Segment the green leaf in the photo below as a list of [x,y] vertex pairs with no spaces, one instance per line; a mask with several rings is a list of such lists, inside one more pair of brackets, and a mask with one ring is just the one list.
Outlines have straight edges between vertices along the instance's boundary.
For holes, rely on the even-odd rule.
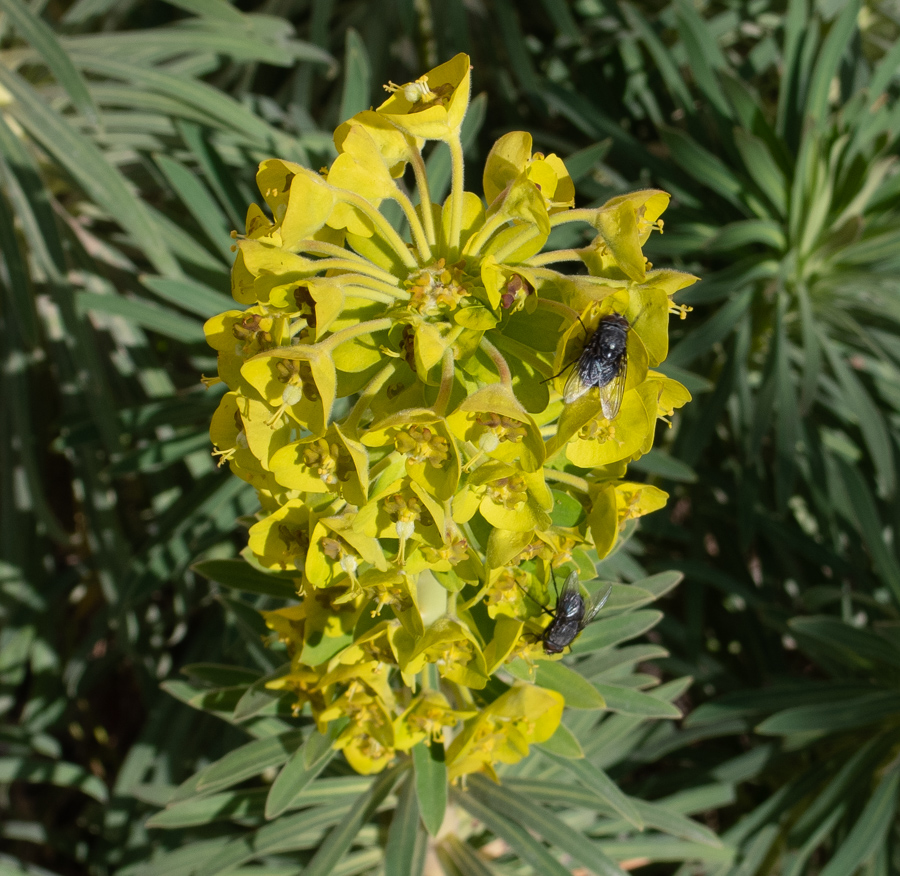
[[873,662],[883,664],[894,669],[900,669],[900,648],[894,642],[874,636],[871,630],[856,628],[836,618],[824,616],[794,617],[788,623],[792,631],[802,643],[803,638],[810,638],[827,649],[835,657],[851,667],[865,669],[870,667]]
[[586,759],[576,761],[563,758],[542,749],[541,754],[575,776],[580,783],[595,793],[616,812],[635,828],[642,831],[644,822],[634,804],[603,771]]
[[365,44],[355,29],[351,27],[346,32],[344,57],[345,75],[339,117],[342,122],[371,107],[371,66]]
[[202,328],[198,322],[170,309],[165,309],[149,302],[113,294],[101,294],[89,292],[80,292],[75,295],[76,304],[80,313],[95,311],[122,317],[140,326],[184,343],[202,343],[205,339]]
[[684,575],[681,571],[670,570],[655,574],[647,578],[639,580],[634,582],[633,586],[652,593],[657,600],[667,594],[677,586],[684,579]]
[[320,756],[308,765],[306,761],[306,750],[317,734],[312,734],[308,740],[293,753],[284,765],[270,788],[265,803],[265,817],[270,820],[276,818],[292,806],[301,793],[321,772],[336,753],[329,747],[325,756]]
[[97,110],[84,79],[74,66],[53,32],[32,10],[29,5],[15,0],[0,0],[0,8],[7,15],[20,36],[28,42],[42,58],[54,76],[58,84],[67,91],[76,109],[92,123],[97,124]]
[[537,668],[535,683],[540,686],[561,693],[565,699],[565,705],[570,708],[589,710],[597,710],[606,708],[606,704],[602,695],[597,691],[596,687],[586,680],[576,671],[558,661],[537,660],[536,664]]
[[652,449],[639,459],[631,461],[630,465],[632,469],[679,483],[695,483],[698,477],[694,469],[682,461],[658,449]]
[[593,621],[572,645],[572,653],[579,654],[604,649],[642,634],[656,625],[663,617],[663,613],[655,610],[639,610],[631,614]]
[[679,31],[684,47],[686,58],[695,82],[705,97],[707,102],[713,106],[726,118],[732,117],[731,108],[722,91],[718,71],[729,67],[715,38],[692,4],[683,1],[675,3]]
[[463,793],[454,789],[452,793],[453,800],[500,838],[506,842],[514,853],[543,876],[570,876],[570,871],[559,863],[542,844],[533,838],[527,829],[501,815],[494,807],[487,805],[470,793]]
[[209,287],[185,278],[174,278],[146,275],[141,275],[140,280],[143,285],[161,298],[205,319],[236,307],[233,299]]
[[329,833],[303,871],[303,876],[328,876],[344,854],[356,840],[360,829],[391,791],[403,768],[398,766],[389,769],[376,778],[369,791],[361,796],[354,804],[345,818]]
[[660,131],[662,138],[671,151],[672,158],[700,184],[709,188],[721,196],[742,213],[749,212],[745,202],[746,193],[741,182],[719,158],[695,141],[686,133],[677,129],[663,126]]
[[8,312],[13,315],[17,329],[25,345],[30,348],[35,347],[39,341],[38,323],[30,280],[27,269],[27,257],[20,248],[15,232],[14,218],[4,193],[0,191],[0,253],[5,264],[8,283],[3,283],[4,299],[7,303]]
[[840,15],[832,24],[816,60],[813,70],[806,99],[806,115],[816,121],[822,120],[826,114],[831,83],[837,73],[841,58],[857,28],[857,18],[860,8],[860,0],[847,0]]
[[197,222],[209,241],[218,249],[228,265],[233,259],[231,248],[233,244],[226,218],[217,204],[196,174],[166,155],[155,155],[154,159],[184,206]]
[[98,778],[76,764],[64,762],[50,762],[28,757],[0,757],[0,782],[6,784],[16,781],[51,784],[63,788],[74,788],[102,803],[108,800],[108,792],[104,783]]
[[598,876],[624,876],[623,871],[599,850],[596,844],[579,831],[575,830],[547,809],[533,803],[527,795],[514,792],[503,784],[497,785],[479,774],[468,777],[468,793],[491,809],[513,819],[524,828],[534,831],[552,846],[566,852],[574,860]]
[[181,270],[160,236],[143,203],[133,192],[120,173],[90,141],[82,135],[64,118],[54,111],[36,90],[16,74],[4,68],[0,68],[0,82],[10,93],[14,101],[8,109],[25,129],[77,182],[90,197],[127,230],[159,273],[178,276]]
[[269,682],[286,674],[290,671],[290,663],[286,663],[264,676],[253,681],[236,705],[233,714],[233,722],[238,723],[253,717],[272,704],[272,701],[286,695],[284,690],[273,690],[266,687]]
[[602,696],[609,711],[649,718],[661,718],[680,719],[682,715],[681,711],[672,704],[634,689],[608,683],[596,682],[592,685]]
[[553,489],[551,491],[553,498],[553,507],[550,513],[552,522],[554,526],[570,527],[578,524],[585,515],[584,507],[580,502],[565,491]]
[[[282,766],[303,743],[304,731],[294,730],[275,736],[251,741],[229,753],[214,763],[203,769],[196,788],[202,793],[210,793],[222,790],[273,767]],[[180,795],[176,793],[175,800],[179,799]]]
[[208,797],[183,801],[169,806],[146,821],[145,826],[152,829],[176,829],[207,824],[220,820],[240,820],[246,818],[258,817],[262,814],[266,790],[256,789],[249,791],[235,791],[212,795]]
[[292,581],[263,573],[255,569],[242,559],[224,559],[222,560],[204,560],[191,565],[192,570],[203,576],[224,586],[244,592],[266,595],[284,599],[297,599],[297,592]]
[[569,728],[562,721],[552,736],[543,743],[538,743],[536,747],[562,757],[577,759],[584,757],[584,752],[577,738]]
[[427,844],[427,836],[421,831],[414,778],[410,776],[404,783],[398,798],[398,803],[391,819],[384,855],[384,872],[417,876],[422,872]]
[[456,834],[450,832],[434,849],[447,876],[496,876],[496,871],[466,843],[459,839]]
[[821,872],[821,876],[843,876],[856,872],[861,865],[874,857],[884,842],[891,827],[897,807],[897,794],[900,783],[900,771],[896,767],[883,777],[851,830],[833,857]]
[[783,219],[787,215],[789,187],[784,173],[773,156],[771,151],[764,141],[754,136],[744,128],[736,128],[734,132],[734,141],[750,177],[767,198],[775,209],[778,217]]
[[448,783],[443,744],[438,741],[432,741],[430,745],[423,741],[415,745],[412,750],[416,796],[418,803],[418,810],[428,832],[432,837],[437,836],[443,822],[447,804],[447,795]]
[[670,352],[667,364],[685,367],[726,338],[743,319],[753,299],[753,289],[746,288],[735,295],[708,320],[685,336]]
[[830,733],[875,723],[900,713],[900,693],[888,692],[867,693],[854,699],[845,699],[838,702],[796,707],[779,712],[761,723],[755,730],[759,733],[770,735],[788,735],[797,733],[818,732]]

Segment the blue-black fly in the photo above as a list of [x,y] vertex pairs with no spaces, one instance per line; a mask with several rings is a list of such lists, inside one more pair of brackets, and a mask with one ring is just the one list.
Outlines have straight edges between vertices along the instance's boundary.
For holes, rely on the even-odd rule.
[[603,414],[606,419],[611,420],[615,418],[620,408],[625,386],[627,370],[627,336],[631,327],[629,321],[619,314],[613,313],[601,318],[595,331],[587,340],[579,357],[573,364],[573,369],[566,382],[563,394],[564,403],[571,404],[595,386],[599,390]]
[[555,654],[563,652],[596,616],[605,604],[611,592],[611,586],[599,598],[595,595],[586,602],[582,592],[577,571],[572,571],[566,579],[561,591],[556,586],[556,578],[553,579],[557,597],[554,610],[540,604],[522,587],[523,592],[537,604],[543,612],[551,616],[551,621],[544,630],[541,639],[546,654]]

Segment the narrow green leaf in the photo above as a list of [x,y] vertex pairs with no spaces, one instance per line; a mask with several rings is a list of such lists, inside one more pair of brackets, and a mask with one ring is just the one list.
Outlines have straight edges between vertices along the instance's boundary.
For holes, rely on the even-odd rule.
[[559,863],[542,844],[533,838],[527,829],[508,819],[493,808],[471,794],[458,791],[454,789],[452,793],[453,800],[500,838],[506,842],[514,853],[543,876],[570,876],[570,871]]
[[581,865],[598,876],[624,876],[624,872],[610,859],[603,854],[595,843],[560,819],[549,810],[535,803],[527,796],[515,792],[503,784],[497,785],[479,774],[469,777],[468,793],[493,810],[513,819],[524,828],[535,831],[550,845],[565,852]]
[[630,824],[639,830],[643,829],[644,823],[634,804],[603,771],[586,759],[582,760],[571,760],[563,758],[542,749],[540,753],[576,777],[580,783],[595,793]]
[[327,756],[316,759],[309,767],[306,762],[306,748],[317,733],[312,735],[302,746],[295,751],[284,765],[270,788],[265,803],[265,817],[270,820],[276,818],[292,806],[301,793],[321,772],[330,761],[335,752],[329,748]]
[[219,791],[259,774],[269,768],[282,766],[302,744],[304,739],[304,730],[295,730],[276,736],[252,741],[230,752],[213,764],[203,770],[202,780],[197,785],[201,792]]
[[284,599],[297,599],[297,592],[292,580],[269,575],[255,569],[242,559],[217,559],[215,560],[205,560],[192,564],[191,569],[197,573],[223,586],[244,592],[266,595]]
[[827,110],[831,83],[837,72],[842,57],[857,27],[857,18],[860,8],[860,0],[847,0],[841,13],[831,26],[817,58],[810,81],[806,103],[806,115],[816,121],[822,120]]
[[567,707],[575,709],[594,710],[604,709],[606,705],[603,697],[591,683],[586,680],[575,670],[558,661],[539,660],[536,664],[537,668],[535,683],[541,687],[556,691],[563,695]]
[[677,483],[695,483],[698,477],[694,469],[682,461],[658,449],[651,449],[648,453],[644,454],[641,458],[630,463],[632,468],[650,475],[655,475]]
[[634,805],[647,826],[665,833],[687,840],[718,848],[723,846],[722,842],[714,832],[703,825],[672,810],[663,802],[651,802],[639,800],[634,800]]
[[784,173],[764,141],[754,136],[744,128],[737,128],[734,133],[735,146],[740,154],[750,178],[765,195],[777,212],[777,217],[784,218],[787,213],[789,187]]
[[7,108],[25,129],[78,183],[90,197],[127,230],[159,273],[177,276],[181,274],[179,266],[163,242],[158,231],[140,200],[133,192],[120,173],[92,143],[75,129],[67,120],[54,111],[34,88],[13,72],[0,67],[0,82],[10,93],[14,100]]
[[140,280],[143,285],[161,298],[205,319],[224,311],[236,309],[237,306],[233,299],[209,287],[185,278],[174,278],[146,275],[141,275]]
[[184,343],[202,343],[205,339],[201,325],[195,320],[169,309],[165,309],[149,302],[114,294],[102,294],[90,292],[79,292],[75,297],[77,307],[80,313],[96,311],[122,317],[140,326]]
[[441,742],[435,740],[429,745],[423,741],[414,746],[412,751],[415,785],[419,813],[428,832],[433,837],[437,835],[443,822],[447,804],[447,796],[448,782],[444,748]]
[[290,671],[291,663],[286,663],[264,676],[253,681],[236,705],[233,714],[233,722],[239,723],[255,716],[272,704],[272,701],[285,695],[285,690],[273,690],[266,687],[269,682],[286,674]]
[[744,318],[753,298],[753,289],[746,288],[735,295],[708,320],[698,328],[692,331],[670,351],[668,362],[677,366],[685,367],[712,348],[716,344],[722,342]]
[[102,803],[106,802],[109,796],[105,784],[98,778],[76,764],[61,762],[46,761],[28,757],[14,757],[0,757],[0,782],[7,784],[14,781],[33,783],[45,783],[64,788],[74,788]]
[[620,8],[629,24],[643,42],[659,71],[663,83],[682,110],[687,110],[693,106],[693,97],[672,54],[640,12],[639,8],[629,3],[621,3]]
[[384,799],[390,793],[402,770],[401,765],[389,769],[376,778],[369,791],[361,796],[354,804],[345,818],[329,833],[303,871],[303,876],[328,876],[341,858],[354,842],[361,827],[371,816]]
[[675,4],[679,32],[684,48],[686,58],[696,84],[702,92],[708,103],[715,107],[724,118],[731,118],[731,108],[723,93],[719,79],[718,71],[730,67],[721,51],[715,38],[704,21],[691,3],[681,0]]
[[351,27],[346,31],[344,60],[345,73],[339,117],[341,121],[347,120],[358,113],[371,107],[371,66],[365,44],[356,30]]
[[897,792],[900,785],[900,771],[895,767],[883,777],[851,830],[833,857],[821,872],[821,876],[843,876],[856,872],[860,866],[874,857],[884,842],[891,827],[897,807]]
[[231,249],[233,243],[225,216],[197,175],[173,159],[165,155],[155,155],[154,160],[187,210],[197,222],[209,241],[217,248],[227,264],[231,263],[233,256]]
[[74,66],[49,26],[38,17],[27,4],[13,0],[0,0],[0,8],[7,15],[20,36],[28,42],[42,58],[54,76],[58,84],[67,91],[76,109],[92,123],[97,124],[97,110],[84,79]]
[[608,710],[624,714],[652,718],[661,718],[678,719],[682,717],[681,711],[671,704],[637,690],[618,685],[600,682],[596,682],[592,685],[597,689],[604,699]]
[[756,732],[768,735],[788,735],[796,733],[819,732],[830,733],[875,723],[900,712],[900,693],[888,692],[868,693],[854,699],[847,699],[834,703],[798,707],[785,710],[774,715],[757,726]]
[[240,820],[246,818],[258,817],[262,815],[266,792],[262,788],[249,791],[235,791],[212,795],[208,797],[183,801],[169,806],[146,821],[145,826],[152,829],[176,829],[207,824],[220,820]]
[[384,855],[384,873],[418,876],[422,873],[425,852],[427,847],[427,836],[420,828],[420,824],[415,783],[411,775],[403,784],[390,824]]
[[452,833],[442,839],[435,849],[446,876],[496,876],[496,871],[466,843],[461,840],[456,834]]
[[632,586],[652,593],[657,600],[667,594],[682,582],[684,575],[681,571],[670,570],[654,574],[648,578],[636,581]]
[[543,743],[538,743],[536,747],[562,757],[577,759],[585,757],[584,752],[576,736],[562,721],[552,736]]
[[604,649],[640,635],[655,626],[663,617],[663,613],[655,610],[640,610],[631,614],[593,621],[572,645],[572,653],[579,654]]
[[854,627],[838,618],[823,616],[793,617],[788,623],[795,635],[812,639],[831,651],[838,658],[853,668],[867,668],[874,662],[900,670],[900,647],[892,641],[874,636],[871,630]]
[[717,193],[745,215],[748,211],[745,201],[744,186],[724,162],[704,147],[699,144],[686,133],[675,128],[663,127],[660,132],[664,141],[671,151],[673,159],[699,183]]
[[26,265],[26,257],[20,248],[14,230],[16,226],[4,192],[0,191],[0,253],[5,264],[7,282],[3,283],[4,298],[7,302],[7,311],[16,319],[16,326],[24,344],[30,348],[36,347],[39,340],[38,323],[30,280]]

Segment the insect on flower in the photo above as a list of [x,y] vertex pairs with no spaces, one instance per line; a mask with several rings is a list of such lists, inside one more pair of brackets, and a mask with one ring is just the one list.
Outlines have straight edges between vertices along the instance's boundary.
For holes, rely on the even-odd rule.
[[628,320],[619,314],[613,313],[601,318],[595,331],[587,340],[578,359],[572,363],[573,369],[565,384],[563,395],[565,404],[571,404],[594,387],[598,388],[604,417],[612,421],[618,414],[624,392],[627,370],[627,354],[626,350],[627,336],[631,326]]
[[543,612],[551,616],[551,621],[544,630],[541,640],[546,654],[555,654],[563,652],[596,616],[605,604],[611,593],[611,586],[600,596],[595,595],[586,602],[581,589],[577,571],[573,571],[568,575],[561,591],[557,588],[555,576],[553,578],[557,596],[555,610],[540,604],[522,587],[523,592],[537,604]]

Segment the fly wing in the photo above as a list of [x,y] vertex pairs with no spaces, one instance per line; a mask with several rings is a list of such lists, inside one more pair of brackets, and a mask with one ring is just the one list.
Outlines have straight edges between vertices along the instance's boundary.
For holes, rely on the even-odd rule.
[[601,404],[604,417],[610,421],[616,418],[619,411],[624,393],[627,371],[627,356],[623,353],[618,370],[614,378],[600,389]]
[[603,607],[611,594],[612,589],[609,585],[606,590],[601,595],[599,591],[592,597],[591,604],[585,615],[583,623],[586,625],[592,621]]
[[590,390],[591,385],[586,383],[582,377],[581,358],[574,365],[564,387],[563,398],[565,404],[571,404]]
[[577,570],[569,573],[557,598],[557,608],[566,604],[570,601],[574,595],[581,596],[580,589],[579,576]]

